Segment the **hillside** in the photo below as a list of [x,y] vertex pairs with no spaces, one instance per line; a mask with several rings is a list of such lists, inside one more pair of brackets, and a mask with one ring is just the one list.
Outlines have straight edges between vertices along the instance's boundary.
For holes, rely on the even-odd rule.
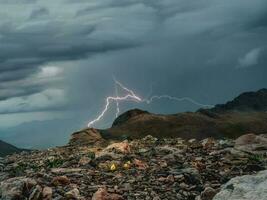
[[21,152],[22,150],[12,145],[7,143],[0,140],[0,157],[1,157],[15,153]]
[[201,109],[196,112],[187,112],[169,115],[155,114],[137,109],[129,110],[118,117],[114,122],[111,128],[103,130],[96,130],[101,134],[103,138],[123,139],[124,138],[141,138],[149,134],[155,137],[161,138],[168,137],[181,137],[187,139],[194,138],[199,139],[203,139],[207,137],[224,138],[224,137],[235,138],[243,134],[250,133],[261,134],[267,132],[267,89],[262,89],[255,92],[247,92],[240,95],[235,99],[224,104],[217,105],[210,109]]

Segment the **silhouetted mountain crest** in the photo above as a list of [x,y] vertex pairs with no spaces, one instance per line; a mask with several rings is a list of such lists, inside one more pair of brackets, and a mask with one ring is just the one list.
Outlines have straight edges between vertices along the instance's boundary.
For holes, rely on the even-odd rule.
[[112,125],[112,127],[120,125],[126,122],[130,119],[136,116],[144,114],[149,114],[149,112],[141,110],[142,109],[136,109],[138,108],[127,111],[119,116],[115,119]]
[[[262,89],[256,92],[246,92],[241,94],[233,100],[221,105],[217,105],[213,108],[209,109],[201,109],[196,112],[186,112],[169,115],[155,114],[138,109],[130,110],[120,115],[114,122],[111,128],[102,130],[96,129],[95,131],[105,139],[110,139],[141,138],[149,134],[155,137],[161,138],[172,137],[180,137],[186,139],[194,138],[199,139],[203,139],[207,137],[212,137],[219,138],[230,137],[235,138],[247,133],[251,133],[260,134],[267,133],[267,105],[267,89]],[[88,144],[95,139],[91,129],[87,128],[73,135],[72,140],[73,145],[76,142],[77,138],[81,141],[87,141]]]
[[235,111],[267,111],[267,89],[263,88],[255,92],[246,92],[241,94],[233,100],[228,102],[225,104],[219,104],[214,107],[215,108],[213,108],[209,110],[216,112]]

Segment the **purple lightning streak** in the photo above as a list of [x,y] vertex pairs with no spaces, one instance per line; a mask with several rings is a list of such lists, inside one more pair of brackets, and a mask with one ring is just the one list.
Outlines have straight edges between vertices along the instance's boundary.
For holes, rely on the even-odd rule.
[[[175,101],[186,101],[190,102],[195,105],[202,107],[213,107],[213,105],[208,105],[200,103],[188,97],[184,97],[180,98],[167,95],[157,95],[153,96],[148,99],[143,99],[135,94],[133,90],[131,90],[126,87],[121,83],[114,78],[113,77],[115,84],[115,88],[116,96],[110,96],[106,98],[106,104],[103,110],[97,118],[93,120],[88,123],[88,127],[93,127],[91,126],[102,119],[109,108],[112,101],[116,102],[116,116],[117,118],[120,112],[119,103],[121,101],[134,101],[138,103],[142,103],[151,104],[154,100],[158,99],[167,99]],[[117,85],[118,86],[125,92],[125,96],[118,96],[118,89]]]

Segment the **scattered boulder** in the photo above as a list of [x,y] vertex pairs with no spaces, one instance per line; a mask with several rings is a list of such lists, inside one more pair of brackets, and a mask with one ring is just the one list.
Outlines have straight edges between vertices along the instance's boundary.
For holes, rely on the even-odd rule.
[[206,187],[202,193],[201,191],[200,200],[212,200],[215,195],[216,195],[217,191],[214,189],[210,187]]
[[266,200],[267,194],[267,170],[258,173],[254,175],[246,175],[238,177],[233,178],[223,186],[221,191],[215,196],[213,200],[253,200],[251,199],[260,200]]
[[105,141],[102,137],[100,132],[97,130],[93,128],[87,128],[89,129],[85,129],[78,132],[73,133],[69,142],[69,145],[73,146],[74,145],[102,145]]
[[32,193],[30,194],[29,199],[30,200],[38,200],[42,199],[42,187],[39,185],[37,185],[34,189]]
[[38,184],[37,183],[35,180],[29,178],[23,177],[14,177],[16,178],[11,178],[0,183],[0,196],[2,200],[3,200],[24,199],[25,195],[28,195],[33,187]]
[[76,188],[73,189],[67,192],[66,193],[65,195],[66,199],[75,200],[81,199],[80,198],[80,193],[78,189]]
[[128,141],[122,141],[124,142],[114,143],[105,148],[104,151],[109,152],[115,150],[115,151],[120,153],[127,154],[131,152],[131,151]]
[[56,186],[61,185],[66,185],[70,184],[70,181],[67,176],[56,176],[58,177],[54,177],[52,181],[52,184]]
[[215,139],[211,138],[207,138],[203,140],[202,139],[201,143],[204,148],[212,148],[215,144],[216,143]]
[[266,135],[256,135],[252,133],[250,134],[246,134],[241,136],[235,140],[235,149],[240,150],[246,152],[253,153],[257,153],[266,152],[267,148],[267,139]]
[[144,170],[148,168],[148,167],[147,163],[144,162],[140,160],[136,159],[134,159],[133,164],[139,169]]
[[92,200],[123,200],[123,197],[117,194],[109,193],[106,188],[99,188],[96,193],[95,192],[92,198]]
[[50,187],[44,187],[42,193],[43,200],[52,200],[52,188]]

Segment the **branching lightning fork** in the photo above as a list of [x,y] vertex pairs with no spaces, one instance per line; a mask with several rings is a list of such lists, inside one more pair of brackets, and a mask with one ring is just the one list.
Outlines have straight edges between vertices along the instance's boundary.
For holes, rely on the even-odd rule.
[[[134,91],[131,90],[126,87],[121,83],[114,78],[113,77],[115,84],[115,88],[116,96],[110,96],[106,98],[106,102],[105,106],[103,110],[97,118],[93,120],[88,123],[88,127],[92,127],[92,125],[99,121],[103,118],[105,114],[108,110],[112,101],[114,101],[116,104],[116,116],[117,118],[120,112],[119,103],[121,101],[133,101],[139,103],[145,103],[149,104],[153,102],[154,100],[158,99],[167,99],[175,101],[186,101],[190,102],[195,105],[202,107],[213,107],[213,105],[208,105],[200,103],[188,97],[181,97],[183,98],[174,97],[167,95],[157,95],[153,96],[148,99],[143,99],[135,94]],[[125,92],[125,96],[118,96],[118,86]]]

